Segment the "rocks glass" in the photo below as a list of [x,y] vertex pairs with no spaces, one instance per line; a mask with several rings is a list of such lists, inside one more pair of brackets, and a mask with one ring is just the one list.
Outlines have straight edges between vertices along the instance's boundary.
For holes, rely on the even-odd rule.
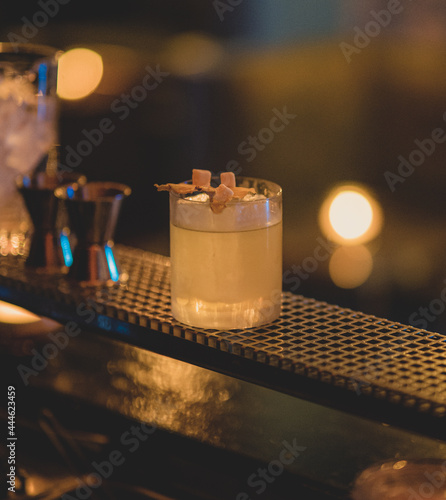
[[48,153],[50,149],[57,141],[57,71],[58,59],[61,52],[51,47],[29,44],[0,43],[0,215],[0,252],[3,256],[11,252],[11,239],[25,230],[27,216],[15,187],[15,181],[18,175],[31,173]]
[[203,194],[184,196],[170,191],[171,306],[174,318],[183,323],[197,327],[221,329],[247,328],[269,323],[278,318],[281,308],[282,276],[282,189],[276,183],[254,178],[238,177],[236,186],[254,188],[257,195],[229,201],[221,213],[213,213]]

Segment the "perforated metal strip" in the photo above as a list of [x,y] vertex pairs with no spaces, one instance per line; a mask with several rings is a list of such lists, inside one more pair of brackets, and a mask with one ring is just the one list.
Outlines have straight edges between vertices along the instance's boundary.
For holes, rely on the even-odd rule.
[[[127,284],[108,289],[83,289],[60,278],[46,279],[24,270],[22,258],[0,258],[0,285],[4,290],[11,289],[20,290],[57,300],[60,304],[77,307],[81,303],[96,310],[104,317],[148,328],[147,335],[154,330],[227,352],[340,387],[365,394],[441,418],[446,418],[446,335],[429,332],[289,293],[283,293],[283,307],[280,319],[269,325],[259,328],[226,331],[218,330],[192,329],[177,322],[171,317],[169,292],[170,264],[168,257],[118,245],[117,251],[122,269],[128,276]],[[104,328],[114,328],[107,323]]]

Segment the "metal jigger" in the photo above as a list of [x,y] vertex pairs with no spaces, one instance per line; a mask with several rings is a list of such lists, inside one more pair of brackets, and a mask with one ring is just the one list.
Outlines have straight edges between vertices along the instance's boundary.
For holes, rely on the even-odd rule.
[[73,257],[73,263],[69,271],[69,277],[79,282],[83,285],[92,285],[111,284],[118,282],[120,278],[119,265],[113,250],[113,237],[122,203],[125,197],[131,195],[131,189],[124,184],[108,182],[91,182],[82,186],[78,184],[60,187],[55,190],[55,196],[64,201],[68,215],[70,227],[77,236],[77,243]]
[[31,240],[29,253],[25,265],[39,272],[51,274],[56,273],[67,273],[70,263],[67,255],[71,256],[70,244],[67,235],[62,234],[64,220],[61,220],[60,201],[54,195],[54,189],[60,185],[74,182],[78,185],[85,184],[87,179],[82,175],[73,173],[57,173],[47,171],[19,177],[16,182],[18,191],[21,193],[33,224],[34,230]]

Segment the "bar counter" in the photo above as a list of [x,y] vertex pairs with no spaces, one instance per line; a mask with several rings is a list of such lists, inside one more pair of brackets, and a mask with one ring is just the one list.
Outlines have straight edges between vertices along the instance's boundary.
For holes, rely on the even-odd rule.
[[[107,435],[103,444],[86,458],[87,465],[104,450],[119,449],[125,459],[115,476],[153,489],[171,498],[255,498],[259,493],[265,498],[347,498],[357,475],[371,465],[388,460],[444,459],[446,452],[446,337],[288,293],[284,293],[281,319],[262,328],[226,331],[185,328],[171,317],[169,309],[169,258],[123,246],[117,248],[123,271],[129,276],[126,284],[104,289],[86,289],[57,278],[46,280],[24,269],[20,257],[0,260],[0,298],[55,321],[53,326],[26,340],[10,335],[2,361],[8,378],[14,374],[22,407],[22,432],[34,442],[40,434],[37,423],[49,410],[65,427]],[[121,440],[133,423],[146,424],[139,452],[133,453]],[[48,456],[46,460],[57,465],[58,459]],[[28,447],[26,454],[29,458],[36,452]]]

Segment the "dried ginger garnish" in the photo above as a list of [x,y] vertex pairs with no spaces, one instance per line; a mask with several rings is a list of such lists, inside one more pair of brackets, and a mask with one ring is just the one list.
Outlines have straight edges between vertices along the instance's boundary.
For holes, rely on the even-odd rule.
[[197,187],[191,184],[186,184],[182,183],[178,184],[170,183],[166,183],[168,184],[160,184],[162,185],[155,184],[155,188],[156,187],[158,191],[172,191],[178,194],[190,194],[197,191]]
[[191,194],[197,192],[201,192],[206,193],[209,197],[211,210],[215,213],[220,213],[225,208],[227,203],[232,199],[242,199],[248,194],[255,194],[254,188],[239,187],[235,186],[235,175],[231,172],[221,173],[221,181],[225,180],[226,184],[222,182],[217,188],[210,187],[211,172],[205,170],[193,169],[192,184],[181,183],[177,184],[173,183],[160,184],[154,184],[158,191],[172,191],[178,194]]

